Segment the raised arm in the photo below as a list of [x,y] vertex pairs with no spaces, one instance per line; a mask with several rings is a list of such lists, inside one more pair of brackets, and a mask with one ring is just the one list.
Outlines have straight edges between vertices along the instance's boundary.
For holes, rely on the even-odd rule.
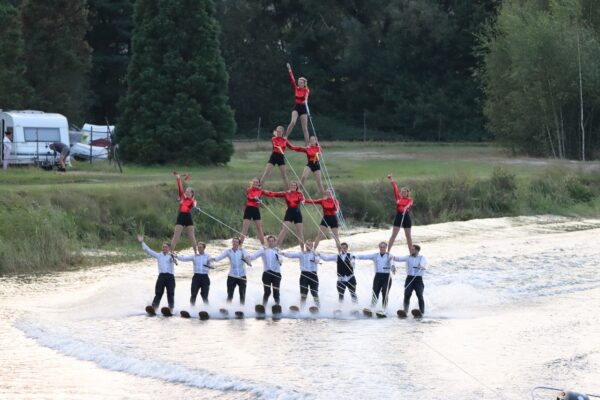
[[395,181],[388,175],[389,180],[390,179],[394,192],[395,197],[397,201],[401,199],[398,187]]
[[288,72],[289,78],[290,76],[291,83],[295,90],[297,88],[296,81],[290,64],[288,62],[286,65]]
[[159,253],[149,248],[147,244],[144,242],[142,242],[142,249],[153,258],[157,258],[159,257]]

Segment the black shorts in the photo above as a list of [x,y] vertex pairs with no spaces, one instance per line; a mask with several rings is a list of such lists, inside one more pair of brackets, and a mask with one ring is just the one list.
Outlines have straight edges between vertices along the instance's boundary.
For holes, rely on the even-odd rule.
[[244,220],[261,220],[261,216],[260,213],[259,208],[252,206],[246,206],[243,217]]
[[293,110],[293,111],[297,111],[299,116],[306,114],[308,114],[307,108],[305,103],[301,103],[303,104],[295,104]]
[[181,225],[185,227],[194,225],[193,222],[191,213],[181,212],[179,212],[176,223],[176,225]]
[[[412,223],[411,221],[410,214],[408,211],[404,213],[405,214],[397,212],[396,216],[394,220],[394,224],[393,224],[395,227],[410,228],[412,227]],[[403,217],[404,214],[404,219]]]
[[280,153],[272,152],[272,153],[268,162],[269,164],[276,165],[280,166],[285,165],[285,160],[284,155]]
[[318,161],[313,163],[309,161],[306,166],[309,167],[312,172],[319,171],[320,169],[320,164]]
[[285,214],[284,221],[289,222],[291,222],[295,224],[300,223],[302,223],[302,215],[299,208],[288,208]]
[[320,223],[321,226],[323,226],[331,228],[338,228],[338,221],[337,216],[333,215],[334,216],[330,216],[324,215]]

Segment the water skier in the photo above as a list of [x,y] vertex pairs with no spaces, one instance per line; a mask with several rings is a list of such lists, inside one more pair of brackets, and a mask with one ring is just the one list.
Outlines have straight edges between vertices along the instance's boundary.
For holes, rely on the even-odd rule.
[[407,313],[409,308],[412,293],[414,290],[418,299],[419,309],[422,315],[425,313],[425,306],[423,293],[424,291],[423,275],[427,266],[427,259],[423,256],[419,255],[421,249],[419,245],[412,245],[411,247],[410,256],[396,256],[393,258],[395,261],[406,262],[406,275],[403,304],[404,312]]
[[278,126],[273,132],[273,136],[271,140],[272,144],[272,152],[259,183],[264,186],[265,181],[270,176],[273,166],[278,165],[284,184],[284,188],[289,186],[285,162],[285,155],[284,157],[285,150],[289,145],[287,138],[287,134],[284,134],[284,129],[282,126]]
[[303,77],[298,78],[297,84],[290,64],[288,62],[286,65],[291,82],[295,92],[295,104],[292,112],[290,124],[288,126],[286,132],[286,136],[288,138],[295,125],[299,116],[301,124],[305,140],[305,144],[308,145],[309,141],[308,122],[308,109],[306,104],[310,91],[307,85],[307,79]]
[[170,244],[166,242],[162,243],[162,252],[156,252],[149,248],[143,239],[143,235],[137,235],[137,239],[141,244],[143,250],[153,258],[157,259],[157,265],[159,274],[155,286],[155,296],[152,302],[152,307],[157,310],[165,290],[167,291],[167,298],[169,309],[172,311],[174,307],[174,296],[175,284],[174,269],[175,261],[171,253]]
[[317,271],[317,267],[319,263],[319,256],[313,249],[313,243],[310,241],[306,241],[305,245],[305,249],[300,252],[282,252],[281,254],[286,257],[299,259],[299,261],[301,272],[299,282],[301,299],[301,303],[304,305],[307,298],[309,289],[316,305],[319,306],[319,297],[318,293],[319,287],[319,281]]
[[339,204],[338,200],[334,198],[333,190],[329,188],[326,192],[326,197],[314,200],[309,199],[305,199],[305,203],[320,204],[323,210],[323,216],[319,226],[319,230],[315,242],[314,247],[316,249],[321,239],[327,237],[326,230],[330,229],[335,241],[338,251],[340,251],[340,246],[339,242],[338,229],[339,224],[338,222],[337,213],[339,210]]
[[269,235],[267,239],[268,246],[261,248],[251,255],[249,259],[254,260],[262,256],[264,271],[262,277],[262,281],[264,286],[263,305],[265,307],[272,292],[275,304],[280,304],[280,289],[282,257],[278,254],[279,250],[276,246],[277,240],[275,236]]
[[254,178],[251,183],[251,186],[246,189],[246,204],[243,217],[242,232],[240,236],[240,244],[242,244],[247,234],[251,220],[254,221],[256,228],[259,241],[264,247],[264,234],[262,228],[261,218],[259,206],[260,200],[264,193],[260,186],[260,182],[258,178]]
[[337,285],[336,285],[339,297],[339,301],[343,303],[346,287],[350,294],[353,304],[357,302],[356,288],[357,282],[354,274],[355,260],[355,256],[348,252],[348,244],[344,242],[340,246],[340,253],[335,255],[320,254],[320,258],[324,261],[336,261],[337,265]]
[[387,243],[383,242],[379,242],[379,252],[377,253],[361,255],[357,255],[355,259],[372,260],[374,264],[375,274],[373,281],[372,292],[372,300],[371,305],[374,306],[377,304],[380,292],[382,297],[382,304],[384,309],[387,307],[389,291],[391,287],[390,271],[395,273],[395,269],[392,264],[393,256],[387,252]]
[[394,194],[396,199],[396,216],[393,225],[392,233],[388,243],[388,250],[390,252],[401,226],[404,230],[409,252],[412,250],[412,242],[411,231],[412,223],[410,215],[410,208],[413,204],[413,199],[409,197],[409,190],[407,187],[403,187],[399,190],[397,185],[390,174],[388,177],[394,190]]
[[304,195],[299,191],[297,182],[292,181],[289,186],[289,190],[284,192],[277,192],[263,191],[264,195],[268,197],[276,197],[285,198],[288,207],[285,214],[282,228],[278,236],[277,247],[281,247],[282,244],[287,234],[287,230],[291,230],[291,225],[294,224],[301,247],[303,249],[304,242],[303,227],[303,221],[300,206],[305,200]]
[[252,266],[249,260],[246,250],[240,247],[240,242],[239,238],[232,238],[232,248],[226,250],[210,261],[220,261],[226,257],[229,258],[230,264],[230,268],[227,280],[227,302],[232,302],[234,292],[237,285],[238,289],[241,305],[245,305],[245,297],[247,281],[245,265]]
[[197,295],[199,291],[204,304],[208,304],[208,298],[210,286],[210,279],[208,275],[209,271],[212,267],[209,261],[211,257],[205,252],[206,244],[201,242],[197,243],[198,253],[190,256],[176,256],[177,260],[182,261],[193,261],[194,273],[191,284],[191,293],[190,302],[191,306],[194,306],[196,301]]
[[302,152],[306,154],[308,161],[303,171],[300,181],[303,186],[309,173],[312,171],[315,177],[316,183],[321,194],[324,195],[325,191],[321,181],[321,172],[320,161],[322,150],[315,136],[310,136],[308,147],[301,147],[288,144],[289,148],[297,152]]
[[[190,187],[187,187],[184,192],[180,176],[177,172],[173,172],[177,179],[177,182],[179,194],[179,210],[175,228],[171,244],[171,250],[174,251],[183,230],[185,229],[188,235],[188,237],[193,246],[194,254],[197,254],[197,245],[195,237],[194,226],[192,216],[192,211],[196,206],[196,202],[194,189]],[[189,175],[185,175],[185,180],[189,179]]]

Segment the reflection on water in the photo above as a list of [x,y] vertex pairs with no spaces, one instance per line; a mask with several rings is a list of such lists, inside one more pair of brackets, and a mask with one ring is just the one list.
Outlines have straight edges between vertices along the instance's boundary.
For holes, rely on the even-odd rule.
[[[260,260],[248,272],[247,306],[229,305],[230,310],[244,310],[246,320],[218,319],[218,309],[224,306],[226,272],[221,269],[211,274],[210,320],[146,317],[142,308],[152,300],[156,268],[152,260],[75,272],[0,278],[0,367],[4,374],[0,382],[0,398],[157,398],[167,396],[175,398],[385,398],[470,399],[527,398],[532,387],[546,385],[599,392],[600,386],[600,326],[592,316],[600,307],[600,275],[596,269],[600,259],[600,221],[547,217],[479,220],[417,227],[413,231],[432,267],[425,278],[428,315],[424,321],[399,320],[393,316],[400,306],[404,274],[393,278],[389,319],[355,317],[351,312],[368,304],[373,270],[371,262],[357,263],[359,306],[337,303],[335,264],[323,263],[319,270],[322,305],[320,315],[284,313],[282,320],[255,320],[253,307],[262,297]],[[298,267],[295,260],[286,260],[283,267],[282,298],[284,309],[298,302]],[[192,264],[180,263],[177,269],[176,308],[187,309],[195,316],[202,307],[191,309],[187,306]],[[388,231],[363,232],[347,238],[353,252],[375,252],[377,242],[388,237]],[[333,252],[332,244],[325,242],[320,251]],[[215,254],[223,248],[215,244],[208,249]],[[394,250],[402,254],[404,248],[399,244]]]

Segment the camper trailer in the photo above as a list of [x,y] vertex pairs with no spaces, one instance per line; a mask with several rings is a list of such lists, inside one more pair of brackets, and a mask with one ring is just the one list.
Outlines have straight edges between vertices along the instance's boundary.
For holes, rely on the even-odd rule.
[[54,152],[47,147],[54,142],[60,142],[70,145],[69,135],[68,122],[65,116],[53,113],[46,113],[39,111],[28,110],[20,111],[0,111],[0,126],[4,134],[8,128],[12,128],[13,134],[13,141],[10,162],[12,164],[34,164],[43,166],[52,165],[57,161]]

